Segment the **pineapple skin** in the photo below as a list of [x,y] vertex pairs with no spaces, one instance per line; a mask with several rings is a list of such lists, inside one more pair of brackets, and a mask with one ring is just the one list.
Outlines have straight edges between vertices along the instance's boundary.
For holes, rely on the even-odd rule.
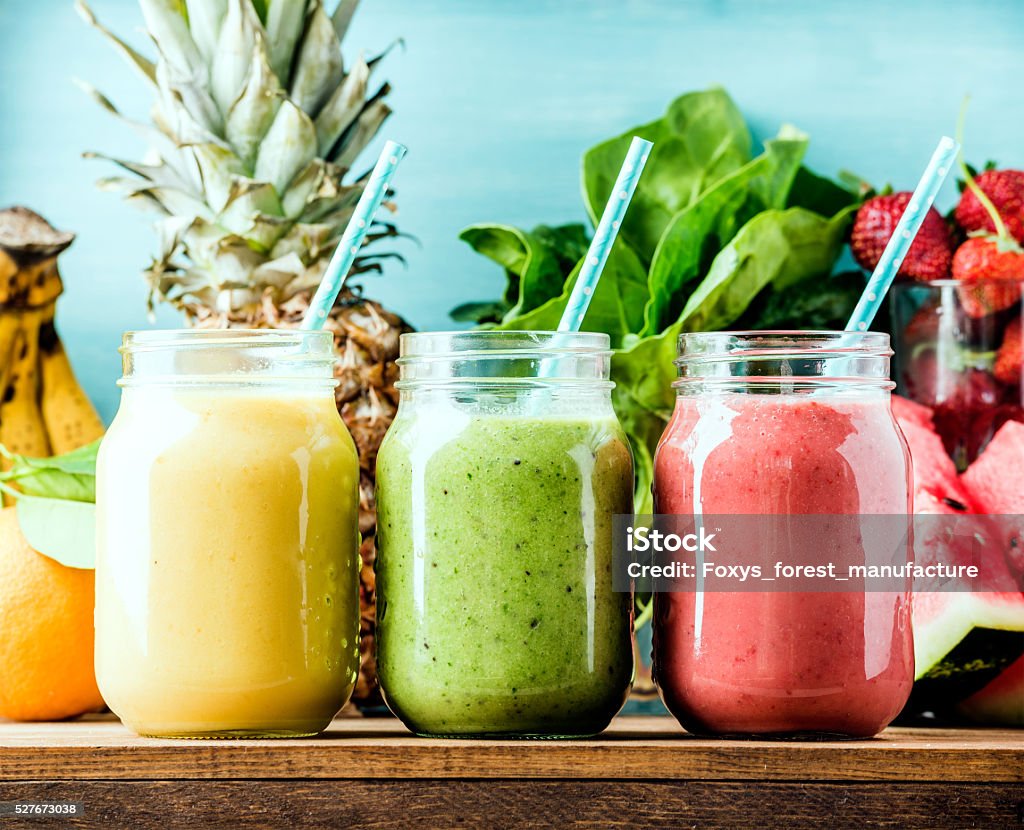
[[[338,410],[356,444],[360,466],[359,530],[361,534],[360,609],[360,669],[352,700],[359,709],[368,710],[383,706],[376,669],[376,598],[375,593],[376,527],[375,478],[376,458],[382,441],[397,412],[399,395],[394,385],[399,376],[399,335],[413,330],[404,320],[373,301],[347,290],[342,294],[324,327],[334,333],[337,358],[334,375],[338,381],[335,393]],[[298,328],[309,305],[309,293],[297,294],[282,306],[275,305],[271,291],[267,292],[262,303],[244,313],[223,314],[207,309],[199,309],[191,321],[195,327],[206,328],[234,327],[291,329]]]

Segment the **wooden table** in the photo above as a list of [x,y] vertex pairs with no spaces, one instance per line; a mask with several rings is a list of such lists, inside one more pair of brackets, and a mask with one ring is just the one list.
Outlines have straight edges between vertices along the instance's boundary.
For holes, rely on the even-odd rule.
[[341,719],[317,739],[276,741],[169,741],[135,737],[112,719],[50,724],[0,723],[0,800],[75,801],[84,803],[84,815],[76,821],[0,817],[0,830],[21,826],[234,827],[357,826],[367,828],[554,826],[640,827],[644,826],[807,827],[1024,827],[1024,731],[891,729],[877,740],[821,743],[712,741],[686,736],[670,718],[621,716],[601,738],[581,741],[493,741],[425,740],[408,735],[393,719]]

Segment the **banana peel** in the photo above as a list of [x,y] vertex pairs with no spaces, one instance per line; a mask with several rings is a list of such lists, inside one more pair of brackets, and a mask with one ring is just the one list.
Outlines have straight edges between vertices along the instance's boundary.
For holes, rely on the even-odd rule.
[[103,424],[76,379],[54,324],[56,301],[63,288],[57,267],[57,256],[72,242],[74,235],[54,229],[43,218],[24,208],[12,208],[0,211],[0,442],[12,453],[35,457],[61,454],[94,441],[103,434]]

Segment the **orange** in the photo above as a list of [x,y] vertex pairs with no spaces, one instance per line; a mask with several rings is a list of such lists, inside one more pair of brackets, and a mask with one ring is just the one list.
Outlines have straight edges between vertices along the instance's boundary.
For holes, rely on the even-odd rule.
[[32,549],[22,535],[14,506],[0,510],[0,717],[29,721],[64,719],[101,708],[104,704],[96,683],[93,665],[94,643],[93,611],[94,595],[94,571],[66,567]]

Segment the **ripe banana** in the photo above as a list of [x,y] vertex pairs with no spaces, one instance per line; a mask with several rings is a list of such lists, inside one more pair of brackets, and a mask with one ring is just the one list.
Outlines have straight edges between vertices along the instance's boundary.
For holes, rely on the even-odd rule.
[[38,334],[44,311],[39,309],[25,309],[20,313],[21,321],[10,360],[10,375],[0,397],[0,442],[11,452],[30,456],[43,457],[50,455],[50,444],[39,404],[40,390]]
[[0,395],[5,389],[12,370],[13,362],[12,358],[21,323],[21,313],[16,310],[0,310]]
[[56,258],[73,240],[73,234],[56,230],[41,217],[25,208],[0,209],[0,441],[10,452],[38,457],[69,451],[98,438],[103,432],[102,423],[75,378],[66,354],[54,327],[55,302],[62,289]]
[[95,440],[103,435],[104,427],[95,409],[78,383],[64,348],[55,330],[52,317],[41,326],[39,341],[42,383],[41,410],[53,454],[62,454]]

